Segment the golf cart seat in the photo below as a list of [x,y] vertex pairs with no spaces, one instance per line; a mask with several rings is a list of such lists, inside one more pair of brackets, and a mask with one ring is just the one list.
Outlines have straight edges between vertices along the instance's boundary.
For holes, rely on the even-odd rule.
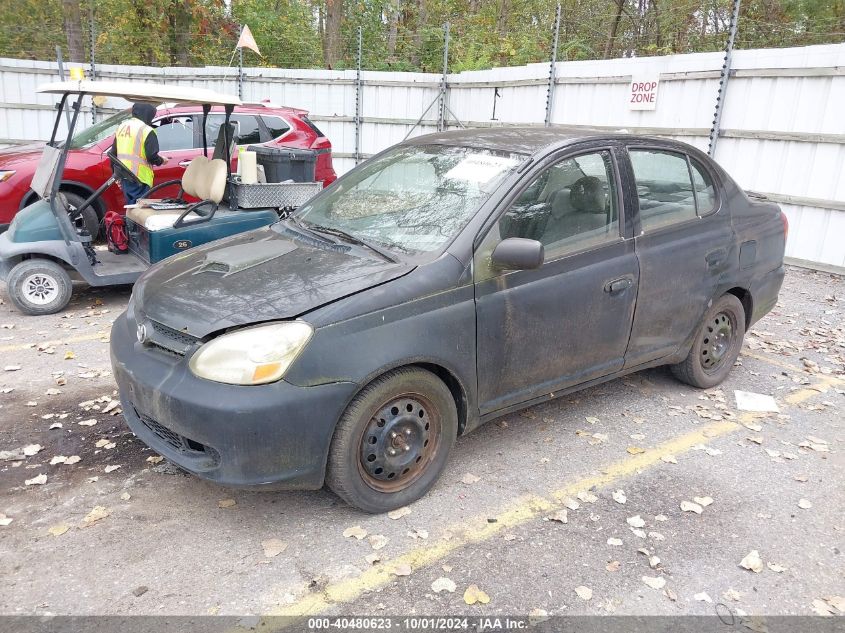
[[[222,199],[225,190],[227,175],[226,162],[220,159],[209,160],[206,156],[198,156],[192,160],[186,169],[181,181],[172,181],[159,186],[180,182],[181,186],[180,200],[184,194],[201,199],[196,203],[186,203],[184,208],[158,210],[148,205],[152,202],[147,198],[138,206],[127,211],[126,217],[149,231],[153,231],[180,226],[186,222],[197,221],[202,218],[209,218],[213,215]],[[190,213],[195,213],[199,218],[185,219]]]

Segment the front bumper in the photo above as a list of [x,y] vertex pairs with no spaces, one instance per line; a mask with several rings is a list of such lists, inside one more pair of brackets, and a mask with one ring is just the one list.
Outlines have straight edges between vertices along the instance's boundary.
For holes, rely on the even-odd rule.
[[111,335],[111,359],[126,421],[137,437],[159,453],[189,472],[224,485],[241,486],[271,486],[275,489],[317,489],[323,485],[326,460],[334,426],[357,388],[353,382],[339,382],[311,387],[298,387],[283,381],[261,386],[226,385],[198,378],[188,370],[187,358],[141,346],[125,313],[114,322]]

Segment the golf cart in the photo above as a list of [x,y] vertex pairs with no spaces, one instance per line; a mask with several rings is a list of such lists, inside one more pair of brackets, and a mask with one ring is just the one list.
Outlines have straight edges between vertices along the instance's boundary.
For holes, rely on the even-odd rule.
[[[70,302],[73,279],[97,286],[132,284],[150,265],[180,251],[228,236],[268,225],[278,220],[281,213],[294,209],[323,188],[312,176],[303,182],[258,182],[254,174],[248,180],[232,174],[235,127],[229,117],[240,99],[209,90],[148,83],[81,81],[51,83],[40,87],[37,92],[61,95],[50,140],[46,146],[30,187],[42,198],[17,213],[7,231],[0,235],[0,279],[5,280],[12,303],[24,313],[34,315],[58,313]],[[78,207],[71,206],[59,188],[68,151],[79,117],[82,101],[86,94],[119,97],[133,102],[198,104],[203,107],[202,133],[203,153],[188,164],[182,178],[157,185],[135,205],[127,206],[125,221],[129,252],[117,253],[93,245],[94,239],[85,226],[82,213],[117,179],[137,179],[119,160],[109,154],[113,175]],[[205,120],[214,105],[224,106],[225,120],[219,131],[213,156],[209,159]],[[57,132],[67,104],[71,110],[66,142],[57,141]],[[180,186],[177,198],[157,199],[148,197],[164,188]],[[71,94],[77,98],[69,103]]]

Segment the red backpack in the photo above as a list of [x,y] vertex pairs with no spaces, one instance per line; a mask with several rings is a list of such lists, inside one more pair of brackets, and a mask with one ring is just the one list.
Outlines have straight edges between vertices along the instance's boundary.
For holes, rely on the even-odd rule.
[[124,217],[113,211],[108,211],[105,216],[105,225],[107,242],[109,251],[120,254],[128,252],[128,240],[126,232]]

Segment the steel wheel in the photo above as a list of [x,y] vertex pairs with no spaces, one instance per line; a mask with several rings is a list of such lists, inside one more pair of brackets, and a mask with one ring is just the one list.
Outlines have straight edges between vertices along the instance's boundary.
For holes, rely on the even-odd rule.
[[718,313],[702,331],[700,348],[701,352],[700,362],[705,371],[711,373],[718,370],[732,346],[735,328],[732,314],[723,311]]
[[22,283],[22,293],[26,299],[35,305],[45,305],[55,300],[59,294],[59,285],[56,279],[44,273],[35,273],[25,278]]
[[440,420],[436,410],[427,399],[419,394],[405,394],[391,400],[378,409],[364,429],[359,442],[360,459],[358,465],[361,476],[368,486],[380,492],[397,492],[409,486],[421,475],[437,453],[440,440]]

